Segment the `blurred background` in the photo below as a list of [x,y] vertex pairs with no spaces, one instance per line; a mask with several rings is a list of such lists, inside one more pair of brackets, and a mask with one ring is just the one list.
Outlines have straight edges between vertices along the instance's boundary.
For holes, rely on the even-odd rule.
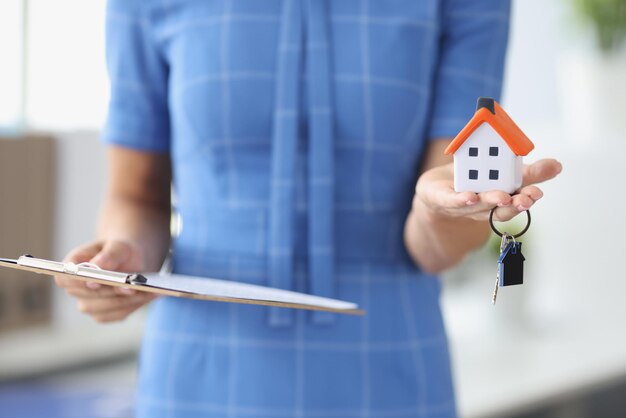
[[[545,197],[533,210],[533,225],[523,240],[526,258],[525,286],[501,289],[496,307],[490,303],[495,276],[497,255],[492,242],[461,265],[445,275],[444,310],[451,343],[460,414],[463,418],[626,417],[626,285],[618,261],[624,257],[621,240],[626,234],[626,198],[619,192],[626,148],[626,0],[516,0],[514,8],[503,105],[537,146],[529,160],[552,156],[564,163],[563,175],[544,187]],[[104,62],[104,0],[1,0],[0,5],[0,173],[0,256],[17,256],[27,251],[42,257],[62,258],[73,246],[91,239],[104,184],[104,151],[97,138],[104,119],[107,100],[107,83]],[[0,282],[0,416],[64,418],[131,417],[135,364],[143,317],[141,311],[122,324],[99,326],[76,311],[74,303],[47,280],[3,272]],[[513,230],[523,227],[520,220],[502,228]]]

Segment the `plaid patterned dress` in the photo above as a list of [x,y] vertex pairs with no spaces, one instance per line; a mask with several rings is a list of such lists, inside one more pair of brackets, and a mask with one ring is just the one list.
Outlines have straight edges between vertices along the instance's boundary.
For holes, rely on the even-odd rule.
[[109,116],[103,136],[108,144],[172,155],[177,208],[183,220],[182,233],[174,241],[175,271],[273,286],[355,301],[369,312],[364,318],[270,308],[163,298],[153,304],[144,339],[137,398],[137,417],[310,417],[456,417],[447,345],[439,305],[439,281],[421,272],[409,259],[403,245],[403,225],[410,206],[420,161],[430,139],[454,136],[471,116],[476,96],[499,96],[510,5],[503,0],[109,0],[107,16],[107,57],[112,87]]

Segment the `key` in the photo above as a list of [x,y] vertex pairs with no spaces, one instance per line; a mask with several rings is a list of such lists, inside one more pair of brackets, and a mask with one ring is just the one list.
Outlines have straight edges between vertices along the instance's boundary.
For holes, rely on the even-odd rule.
[[496,276],[496,280],[493,292],[492,299],[492,303],[494,306],[496,302],[499,285],[499,279],[500,281],[499,274],[499,268]]
[[[492,304],[495,305],[497,297],[498,289],[500,285],[501,279],[501,272],[500,263],[498,263],[498,267],[497,271],[495,284],[493,293],[492,298]],[[507,246],[511,244],[511,240],[515,241],[512,236],[505,232],[502,235],[500,247],[500,255],[502,254]]]
[[523,284],[523,266],[525,259],[521,251],[522,243],[515,240],[520,237],[529,229],[531,220],[530,212],[526,209],[527,223],[523,230],[515,235],[510,234],[506,232],[502,233],[496,227],[493,222],[493,217],[497,207],[494,207],[491,211],[489,217],[489,223],[492,229],[497,235],[501,237],[500,252],[498,259],[498,267],[494,289],[492,297],[492,304],[495,305],[499,286],[500,287]]

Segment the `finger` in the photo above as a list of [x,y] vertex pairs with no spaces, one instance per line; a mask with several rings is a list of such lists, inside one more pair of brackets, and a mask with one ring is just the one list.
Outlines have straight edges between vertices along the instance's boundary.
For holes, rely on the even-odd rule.
[[[93,282],[88,282],[81,280],[70,278],[66,276],[58,276],[54,276],[55,283],[60,287],[66,290],[71,296],[80,296],[90,294],[96,296],[105,296],[109,294],[113,294],[113,286],[108,286]],[[132,293],[121,292],[118,294],[128,294]]]
[[67,288],[66,292],[70,295],[78,298],[85,299],[110,298],[120,296],[116,292],[114,286],[101,286],[96,289],[92,289],[81,286],[75,287]]
[[75,290],[85,290],[86,292],[90,292],[101,288],[102,287],[99,283],[91,282],[87,282],[80,280],[69,278],[65,276],[60,276],[56,275],[58,276],[54,276],[54,280],[57,285],[62,288],[69,292],[70,289]]
[[506,206],[510,205],[512,200],[511,195],[505,192],[497,190],[490,191],[484,192],[479,193],[479,204],[474,207],[473,211],[483,210],[486,208],[490,209],[497,206]]
[[[101,242],[94,242],[76,248],[68,253],[63,260],[63,262],[81,263],[89,260],[101,250],[102,246]],[[86,283],[61,276],[55,276],[54,279],[57,286],[67,289],[72,288],[84,288]]]
[[[534,205],[535,201],[540,199],[543,192],[534,186],[528,186],[524,188],[521,193],[513,196],[512,204],[506,207],[497,208],[494,212],[494,221],[505,222],[510,220],[521,213],[529,209]],[[533,199],[532,195],[537,199]]]
[[530,198],[535,202],[536,202],[542,198],[543,194],[542,190],[539,187],[532,185],[524,187],[523,188],[519,190],[519,194],[523,194],[528,196]]
[[95,290],[99,289],[103,286],[101,284],[94,282],[85,282],[85,287],[89,288],[87,289]]
[[528,210],[532,205],[543,197],[543,193],[540,188],[534,185],[530,185],[522,188],[519,193],[513,196],[512,206],[516,208],[520,211]]
[[109,286],[103,285],[98,288],[94,289],[82,287],[75,287],[67,289],[67,293],[74,297],[85,298],[98,298],[102,297],[125,296],[131,296],[137,294],[137,291],[133,289],[125,287],[113,286]]
[[494,207],[504,207],[509,206],[512,202],[511,196],[507,193],[495,190],[494,191],[482,192],[477,195],[479,199],[477,203],[457,212],[457,216],[465,216],[475,220],[484,220],[488,219],[489,213]]
[[137,291],[133,289],[126,287],[115,287],[113,288],[115,293],[122,296],[131,296],[137,294]]
[[510,205],[520,212],[525,211],[531,208],[534,203],[534,200],[527,195],[525,194],[520,194],[513,196],[512,205]]
[[143,306],[143,304],[131,306],[117,310],[93,315],[92,316],[94,320],[101,324],[121,321],[125,319],[132,313]]
[[523,182],[523,186],[538,183],[540,183],[555,177],[562,171],[562,167],[561,163],[554,159],[543,159],[524,167]]
[[[63,261],[66,262],[79,263],[88,261],[101,250],[102,246],[101,242],[92,242],[94,243],[87,244],[74,249],[67,254]],[[83,288],[85,287],[84,282],[79,281],[60,276],[55,276],[54,278],[55,282],[58,286],[66,289],[78,287]]]
[[127,261],[130,255],[130,249],[127,243],[116,241],[108,241],[104,246],[101,251],[96,254],[90,261],[103,269],[110,270],[117,270],[123,263]]
[[472,208],[465,211],[466,215],[476,220],[486,220],[490,211],[495,207],[501,209],[496,212],[501,216],[496,218],[496,220],[504,221],[512,218],[522,211],[528,210],[535,202],[543,197],[543,192],[535,185],[523,187],[519,193],[513,196],[501,191],[494,191],[484,192],[479,194],[480,202]]
[[521,213],[521,212],[514,207],[507,207],[503,208],[498,208],[494,211],[493,220],[497,222],[505,222],[509,221]]
[[81,312],[92,315],[106,313],[112,311],[123,309],[140,304],[144,304],[152,300],[152,295],[146,294],[137,295],[126,297],[118,296],[105,298],[89,299],[80,299],[78,303],[78,308]]
[[[135,311],[139,309],[147,303],[148,302],[132,305],[121,309],[92,315],[95,320],[100,323],[106,323],[111,322],[120,321],[124,319],[129,315]],[[149,301],[157,298],[157,295],[151,296]]]
[[[100,289],[100,284],[96,283],[87,282],[73,278],[65,276],[60,276],[58,275],[53,277],[55,282],[59,287],[65,289],[69,293],[70,290],[74,291],[78,291],[91,292],[96,289]],[[98,286],[89,286],[94,284]]]
[[499,222],[506,222],[512,219],[526,210],[521,210],[517,207],[512,205],[508,207],[497,208],[494,212],[493,220]]
[[101,251],[102,247],[102,242],[94,242],[89,244],[79,247],[69,252],[66,256],[63,261],[68,262],[78,263],[85,262],[93,258],[97,253]]
[[62,276],[54,276],[54,280],[57,286],[58,286],[67,290],[68,289],[74,288],[78,287],[83,288],[85,287],[77,280],[72,279]]
[[[464,192],[456,192],[450,179],[453,175],[453,168],[452,164],[447,164],[430,170],[421,176],[416,188],[417,194],[424,203],[429,207],[445,214],[456,216],[462,216],[469,213],[473,213],[481,211],[485,209],[485,205],[479,205],[486,200],[478,194],[470,191]],[[486,195],[487,203],[495,205],[508,199],[506,194],[491,194]],[[473,208],[465,210],[469,207]]]

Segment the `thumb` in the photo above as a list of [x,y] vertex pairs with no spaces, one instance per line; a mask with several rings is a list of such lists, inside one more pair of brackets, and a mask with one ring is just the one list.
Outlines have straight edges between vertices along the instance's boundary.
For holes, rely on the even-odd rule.
[[79,263],[87,261],[91,259],[102,250],[102,244],[99,242],[93,242],[74,249],[69,253],[66,256],[63,261],[68,262]]
[[523,186],[540,183],[555,177],[562,171],[562,167],[561,163],[554,159],[543,159],[524,167]]
[[130,256],[131,250],[128,244],[118,241],[107,241],[100,252],[93,257],[90,261],[103,269],[110,270],[116,270],[127,261]]

